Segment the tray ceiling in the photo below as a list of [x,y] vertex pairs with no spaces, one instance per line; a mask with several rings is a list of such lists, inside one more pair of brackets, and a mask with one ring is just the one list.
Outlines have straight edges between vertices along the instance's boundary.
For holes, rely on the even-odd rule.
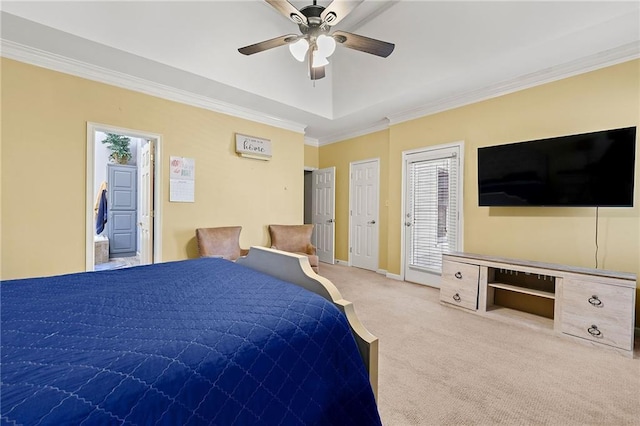
[[[639,57],[640,53],[640,3],[605,1],[530,2],[516,1],[362,1],[349,16],[333,28],[396,43],[395,51],[386,59],[338,46],[323,80],[309,81],[304,64],[295,61],[284,46],[249,56],[239,54],[237,48],[285,34],[298,34],[298,28],[262,0],[240,1],[151,2],[73,1],[18,2],[2,1],[2,55],[42,65],[65,63],[62,70],[111,83],[126,82],[134,89],[232,113],[304,131],[308,140],[323,144],[384,127],[394,123]],[[312,2],[291,1],[298,9]],[[325,7],[330,1],[319,1]]]

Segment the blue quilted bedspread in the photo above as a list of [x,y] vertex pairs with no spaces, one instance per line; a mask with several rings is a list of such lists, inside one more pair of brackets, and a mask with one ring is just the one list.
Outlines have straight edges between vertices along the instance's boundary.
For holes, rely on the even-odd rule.
[[178,425],[214,424],[225,425],[311,425],[372,425],[381,424],[367,374],[344,315],[325,299],[296,286],[222,259],[204,258],[111,271],[82,273],[43,278],[5,281],[1,283],[1,423],[6,424],[93,425],[97,424]]

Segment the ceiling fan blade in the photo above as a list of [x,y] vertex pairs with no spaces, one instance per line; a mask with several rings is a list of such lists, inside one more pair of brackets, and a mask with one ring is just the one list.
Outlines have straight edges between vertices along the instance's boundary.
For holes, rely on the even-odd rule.
[[323,66],[321,67],[311,68],[310,71],[310,79],[313,80],[317,80],[321,79],[325,77],[325,67]]
[[264,0],[268,3],[284,16],[299,25],[299,24],[308,25],[308,22],[306,16],[302,14],[299,10],[286,0]]
[[354,9],[360,4],[360,1],[355,1],[335,0],[330,3],[320,15],[322,22],[330,26],[335,25],[343,19]]
[[264,41],[254,44],[243,47],[238,49],[239,52],[245,55],[249,55],[253,54],[277,47],[288,44],[295,41],[300,37],[299,35],[289,34],[272,39]]
[[342,31],[335,31],[332,35],[336,42],[341,44],[346,47],[386,58],[392,53],[395,47],[395,44],[382,41],[363,36]]

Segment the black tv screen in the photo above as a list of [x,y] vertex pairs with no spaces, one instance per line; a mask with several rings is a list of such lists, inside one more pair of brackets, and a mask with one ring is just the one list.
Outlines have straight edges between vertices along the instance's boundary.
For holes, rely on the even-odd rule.
[[630,127],[582,134],[478,148],[478,189],[480,206],[576,206],[633,207],[636,127]]

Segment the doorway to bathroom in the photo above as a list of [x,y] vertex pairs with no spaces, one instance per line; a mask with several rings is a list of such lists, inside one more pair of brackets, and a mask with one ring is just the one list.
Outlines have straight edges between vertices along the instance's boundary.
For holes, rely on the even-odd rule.
[[87,123],[86,209],[86,271],[124,268],[132,266],[155,263],[161,261],[161,229],[160,176],[161,168],[154,165],[160,164],[161,144],[161,136],[147,132],[94,123]]

